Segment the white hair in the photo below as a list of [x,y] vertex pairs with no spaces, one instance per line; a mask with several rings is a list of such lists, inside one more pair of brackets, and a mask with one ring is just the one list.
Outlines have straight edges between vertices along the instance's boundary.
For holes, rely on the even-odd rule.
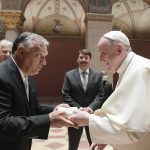
[[12,45],[13,43],[5,39],[4,39],[0,41],[0,47],[4,45],[8,45],[11,49],[12,47]]

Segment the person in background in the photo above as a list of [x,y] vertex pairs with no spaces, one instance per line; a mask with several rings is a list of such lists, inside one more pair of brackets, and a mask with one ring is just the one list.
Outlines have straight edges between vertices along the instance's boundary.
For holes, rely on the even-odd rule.
[[40,104],[37,99],[36,90],[33,80],[31,76],[38,74],[46,64],[46,57],[48,54],[48,50],[49,42],[43,37],[37,34],[28,32],[24,32],[18,36],[14,42],[12,48],[12,56],[8,59],[0,64],[0,149],[5,150],[30,150],[32,143],[32,139],[48,139],[49,127],[56,127],[69,126],[73,127],[74,125],[73,123],[65,118],[66,113],[62,111],[57,111],[58,106],[65,107],[70,107],[66,104],[61,104],[55,107],[49,106],[50,105],[45,106]]
[[[64,102],[68,103],[71,107],[76,107],[80,110],[88,113],[91,114],[97,109],[101,107],[103,103],[106,99],[106,97],[103,90],[103,85],[102,76],[100,73],[96,72],[90,68],[91,58],[91,53],[88,49],[83,49],[78,52],[78,56],[77,61],[79,67],[74,69],[67,72],[66,72],[62,89],[62,93]],[[68,130],[69,142],[69,150],[77,150],[79,145],[80,139],[83,131],[83,127],[78,128],[80,129],[76,129],[69,126]],[[89,145],[93,144],[92,143],[89,132],[89,127],[85,125],[85,129]]]
[[119,74],[119,78],[116,87],[114,91],[104,103],[101,109],[96,110],[94,114],[90,114],[83,111],[79,111],[75,114],[70,117],[70,120],[81,126],[89,125],[90,134],[93,142],[99,144],[110,144],[113,148],[113,150],[150,150],[150,108],[149,110],[150,103],[149,99],[150,95],[149,88],[150,90],[150,60],[138,55],[132,51],[128,37],[124,33],[120,31],[110,31],[101,37],[98,43],[98,50],[100,54],[100,61],[104,63],[109,71],[113,74],[117,72]]
[[11,56],[12,47],[12,43],[9,41],[5,39],[4,39],[0,41],[0,62],[1,62],[7,59]]
[[102,76],[103,86],[105,93],[106,98],[104,99],[106,99],[110,96],[113,91],[113,89],[112,82],[111,84],[108,80],[108,76],[106,72],[107,71],[102,70],[104,71],[101,71]]

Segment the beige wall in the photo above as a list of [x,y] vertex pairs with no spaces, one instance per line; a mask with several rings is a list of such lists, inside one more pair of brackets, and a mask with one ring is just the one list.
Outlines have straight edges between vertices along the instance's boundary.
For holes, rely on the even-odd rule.
[[[97,45],[100,38],[103,34],[111,30],[112,30],[112,22],[98,21],[89,21],[87,22],[86,39],[86,48],[92,51],[92,60],[91,67],[97,71],[99,71],[103,70],[107,71],[107,70],[104,66],[104,65],[100,63],[99,58],[99,54],[97,50]],[[109,74],[109,81],[112,82],[112,75]]]

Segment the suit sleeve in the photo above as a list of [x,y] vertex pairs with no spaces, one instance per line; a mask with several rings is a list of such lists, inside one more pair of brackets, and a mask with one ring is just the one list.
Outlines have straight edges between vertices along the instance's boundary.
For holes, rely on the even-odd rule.
[[102,82],[102,77],[100,76],[97,78],[99,79],[95,85],[95,87],[97,83],[98,84],[96,91],[97,91],[92,102],[93,103],[90,103],[89,107],[92,108],[93,112],[94,111],[97,109],[101,108],[102,104],[105,102],[106,98],[105,97],[105,93]]
[[28,116],[30,117],[24,116],[17,116],[13,115],[12,108],[14,107],[13,103],[13,93],[11,92],[12,90],[10,85],[9,84],[11,83],[7,83],[0,79],[0,139],[11,139],[15,138],[34,137],[39,137],[42,139],[47,139],[50,125],[50,120],[48,114],[35,116]]
[[105,95],[105,100],[112,94],[113,90],[112,84],[107,81],[103,81],[103,87]]
[[32,101],[29,102],[33,103],[31,105],[31,107],[34,106],[36,110],[36,115],[39,115],[48,114],[53,111],[54,107],[53,105],[48,105],[40,104],[37,98],[37,95],[36,90],[37,92],[36,86],[34,81],[30,76],[29,82],[30,81],[31,86],[32,84],[32,89],[31,87],[32,91],[31,93]]
[[75,107],[80,108],[81,106],[77,103],[75,102],[71,95],[71,84],[69,79],[66,73],[64,80],[63,86],[62,89],[62,94],[64,101],[64,102],[68,103],[71,107]]

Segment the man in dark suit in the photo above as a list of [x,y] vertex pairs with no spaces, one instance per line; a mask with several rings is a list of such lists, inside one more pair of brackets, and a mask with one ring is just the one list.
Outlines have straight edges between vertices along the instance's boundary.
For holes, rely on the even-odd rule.
[[[15,39],[12,49],[13,56],[4,62],[0,63],[0,150],[30,150],[31,148],[32,138],[48,139],[49,128],[52,127],[73,126],[72,122],[63,117],[66,115],[65,112],[61,112],[57,111],[57,106],[54,108],[50,106],[44,106],[40,105],[37,99],[35,85],[34,87],[33,81],[30,76],[32,76],[39,73],[39,72],[46,63],[46,57],[48,54],[48,46],[49,44],[47,40],[41,36],[37,34],[26,32],[24,32]],[[67,105],[63,104],[57,105],[66,107]]]
[[[79,68],[74,69],[67,72],[65,75],[62,91],[63,98],[65,102],[69,104],[72,107],[76,107],[80,109],[81,110],[86,111],[90,113],[92,113],[97,109],[101,107],[103,103],[109,95],[106,96],[103,87],[102,75],[101,74],[94,71],[90,68],[89,68],[91,60],[91,53],[88,49],[83,49],[79,51],[78,56],[77,63],[78,61]],[[69,142],[69,150],[77,150],[80,140],[83,130],[83,126],[78,129],[70,128],[69,126],[68,130]],[[88,125],[87,127],[86,125],[85,129],[88,141],[91,146],[92,141],[90,137]]]

